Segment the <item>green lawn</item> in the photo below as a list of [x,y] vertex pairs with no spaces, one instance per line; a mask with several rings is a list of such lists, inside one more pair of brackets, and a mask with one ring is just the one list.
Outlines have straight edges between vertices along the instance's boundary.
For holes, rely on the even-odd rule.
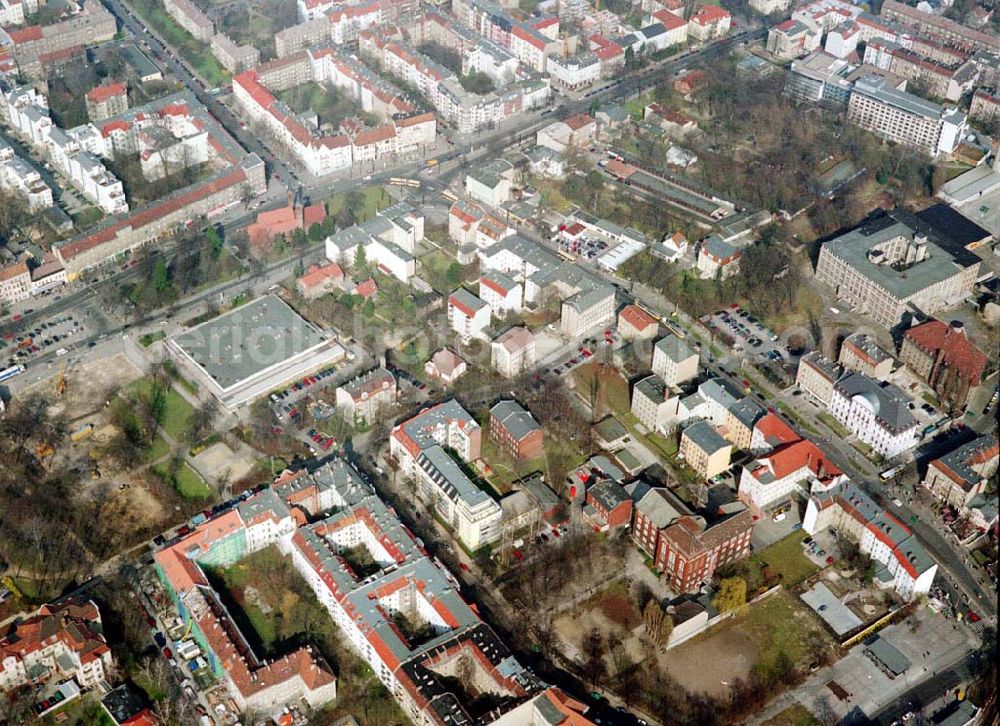
[[758,552],[754,556],[776,571],[785,587],[790,587],[804,580],[819,569],[815,564],[804,555],[801,543],[807,535],[804,531],[800,529]]
[[597,375],[597,383],[596,392],[599,406],[602,410],[600,415],[595,418],[603,418],[603,414],[610,413],[623,416],[630,414],[630,400],[628,383],[617,371],[613,366],[591,362],[574,369],[573,374],[576,384],[576,390],[589,405],[591,394],[593,377]]
[[420,258],[420,263],[423,269],[425,279],[439,294],[448,294],[462,282],[460,280],[448,279],[448,269],[456,260],[442,250],[436,250]]
[[156,461],[170,452],[170,446],[162,436],[157,435],[154,439],[146,454],[146,460],[151,463]]
[[[187,429],[189,421],[194,412],[193,406],[176,391],[172,388],[167,391],[164,418],[161,426],[171,438],[180,438]],[[133,385],[133,389],[138,395],[149,396],[154,382],[148,378],[142,378]]]
[[785,589],[747,608],[745,613],[730,621],[759,645],[759,658],[757,666],[765,672],[771,671],[777,663],[781,654],[785,654],[795,664],[806,662],[812,658],[810,640],[829,642],[829,637],[814,614],[803,607]]
[[823,412],[817,415],[817,418],[822,422],[836,434],[843,438],[847,438],[851,433],[831,415],[829,413]]
[[806,707],[799,703],[795,703],[764,723],[762,726],[821,726],[821,723]]
[[170,476],[168,464],[164,463],[154,467],[154,471],[174,486],[180,495],[189,499],[207,499],[213,497],[213,491],[195,471],[186,463],[182,464],[175,477]]
[[[375,215],[375,213],[389,205],[392,200],[382,186],[369,186],[361,189],[365,197],[365,202],[362,211],[354,210],[359,221],[365,221]],[[347,197],[347,193],[341,193],[330,198],[326,204],[328,215],[335,216],[342,209]]]

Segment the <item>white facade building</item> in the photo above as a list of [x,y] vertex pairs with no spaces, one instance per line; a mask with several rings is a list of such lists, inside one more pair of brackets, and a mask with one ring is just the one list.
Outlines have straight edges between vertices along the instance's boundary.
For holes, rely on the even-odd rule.
[[860,373],[850,372],[841,377],[834,385],[829,411],[845,427],[885,459],[890,459],[914,447],[918,442],[919,424],[908,408],[909,400],[898,387],[887,383],[880,383]]

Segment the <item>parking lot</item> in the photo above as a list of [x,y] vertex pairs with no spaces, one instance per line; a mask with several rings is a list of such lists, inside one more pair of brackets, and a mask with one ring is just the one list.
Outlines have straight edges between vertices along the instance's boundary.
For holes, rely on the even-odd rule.
[[758,319],[742,308],[735,304],[728,309],[716,311],[714,314],[703,316],[701,322],[714,331],[735,351],[743,350],[763,359],[778,362],[789,359],[789,353],[776,334],[764,326]]
[[0,361],[5,356],[7,366],[27,363],[39,355],[52,350],[69,352],[76,340],[84,337],[86,327],[76,314],[68,313],[50,321],[40,323],[33,327],[6,334],[0,340]]

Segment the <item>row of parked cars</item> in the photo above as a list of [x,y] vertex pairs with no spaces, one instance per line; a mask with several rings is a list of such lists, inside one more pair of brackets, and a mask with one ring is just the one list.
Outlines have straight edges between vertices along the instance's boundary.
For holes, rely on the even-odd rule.
[[270,398],[273,403],[277,403],[287,398],[297,392],[301,391],[318,383],[332,375],[336,372],[336,367],[330,366],[314,374],[295,382],[282,391],[271,393]]

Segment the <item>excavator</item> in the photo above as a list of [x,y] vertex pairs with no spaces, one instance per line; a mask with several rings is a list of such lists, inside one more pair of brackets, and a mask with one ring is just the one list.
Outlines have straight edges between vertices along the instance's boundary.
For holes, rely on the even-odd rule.
[[65,360],[61,360],[56,378],[55,386],[55,390],[58,395],[61,396],[65,393],[67,385],[67,380],[65,374]]

